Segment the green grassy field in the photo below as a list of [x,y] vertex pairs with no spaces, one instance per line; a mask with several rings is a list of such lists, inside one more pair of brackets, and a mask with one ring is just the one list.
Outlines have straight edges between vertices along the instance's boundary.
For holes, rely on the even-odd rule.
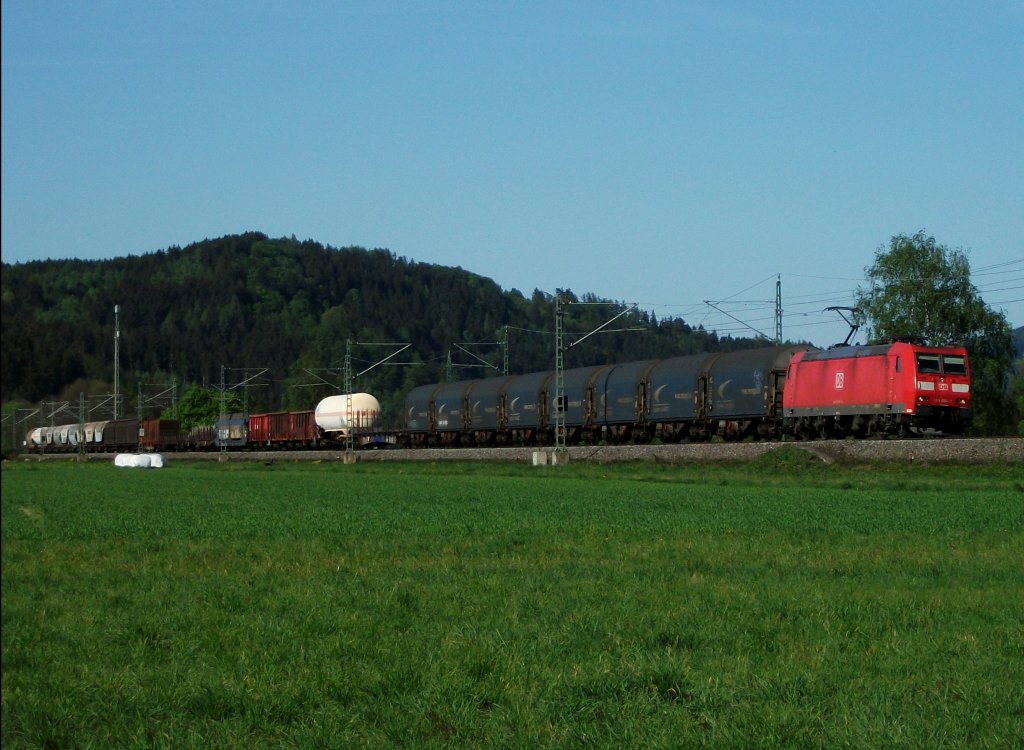
[[1024,482],[1020,466],[825,467],[781,451],[747,466],[578,465],[536,468],[512,465],[171,463],[162,470],[116,469],[107,463],[4,463],[2,474],[2,742],[4,748],[657,747],[1010,747],[1024,743]]

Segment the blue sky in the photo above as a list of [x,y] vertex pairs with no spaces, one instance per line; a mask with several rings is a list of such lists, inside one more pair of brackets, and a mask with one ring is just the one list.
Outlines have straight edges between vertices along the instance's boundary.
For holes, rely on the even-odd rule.
[[358,2],[6,2],[2,6],[2,255],[7,263],[66,257],[110,259],[250,230],[343,246],[385,247],[410,260],[456,266],[492,278],[505,289],[590,292],[734,335],[751,333],[705,300],[771,336],[776,277],[782,277],[785,336],[827,345],[846,336],[845,325],[823,307],[849,304],[877,250],[894,235],[924,230],[941,244],[966,250],[982,297],[1018,327],[1024,318],[1024,1],[977,2]]

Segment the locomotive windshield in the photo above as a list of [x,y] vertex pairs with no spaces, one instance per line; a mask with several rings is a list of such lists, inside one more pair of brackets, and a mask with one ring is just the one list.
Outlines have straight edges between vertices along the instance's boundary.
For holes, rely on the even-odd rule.
[[918,353],[916,357],[918,374],[937,374],[941,373],[940,358],[938,354],[922,353]]
[[919,374],[933,374],[966,375],[966,362],[965,357],[958,355],[944,355],[929,353],[917,353],[916,358],[917,370]]
[[943,365],[943,370],[946,374],[959,375],[966,375],[966,362],[964,356],[952,355],[942,355]]

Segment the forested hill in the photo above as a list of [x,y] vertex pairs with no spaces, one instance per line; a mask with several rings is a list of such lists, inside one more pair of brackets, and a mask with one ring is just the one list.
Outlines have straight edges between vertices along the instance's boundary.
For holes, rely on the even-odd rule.
[[[55,260],[2,265],[2,399],[33,402],[56,397],[77,399],[80,392],[113,387],[114,305],[120,305],[120,386],[130,408],[137,392],[149,392],[163,384],[219,384],[223,366],[229,387],[264,368],[268,371],[245,388],[252,409],[308,408],[340,387],[347,342],[407,342],[413,345],[396,359],[406,365],[380,366],[355,381],[356,389],[375,392],[392,409],[406,388],[444,379],[449,352],[458,378],[481,377],[495,371],[460,366],[479,362],[455,344],[500,367],[501,353],[496,345],[466,346],[471,342],[497,342],[508,325],[510,373],[553,368],[554,297],[537,290],[528,298],[516,290],[504,291],[489,279],[459,269],[408,261],[385,250],[331,247],[250,232],[143,255],[103,261]],[[643,311],[617,327],[641,327],[646,330],[595,336],[570,351],[566,367],[744,347],[755,342],[718,338],[675,319],[656,320]],[[570,306],[565,330],[586,332],[615,313],[606,306]],[[353,371],[358,372],[392,351],[386,347],[354,346]]]

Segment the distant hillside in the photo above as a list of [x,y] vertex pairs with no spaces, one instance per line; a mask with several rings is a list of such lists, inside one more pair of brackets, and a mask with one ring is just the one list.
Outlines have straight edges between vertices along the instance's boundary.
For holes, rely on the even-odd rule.
[[[129,413],[165,384],[218,384],[223,376],[230,387],[266,369],[242,390],[253,409],[310,408],[322,397],[340,389],[347,340],[372,343],[407,342],[412,346],[397,359],[403,366],[379,366],[357,380],[355,387],[377,393],[393,409],[403,392],[414,385],[444,379],[449,357],[458,378],[492,375],[476,356],[500,366],[502,359],[496,343],[508,325],[510,372],[523,372],[553,368],[554,299],[540,290],[527,297],[515,290],[504,291],[491,280],[459,269],[408,261],[385,250],[326,247],[312,241],[273,238],[250,232],[143,255],[103,261],[54,260],[2,266],[2,398],[32,402],[60,396],[77,399],[77,389],[113,388],[114,305],[120,305],[120,380]],[[755,341],[720,339],[675,319],[657,320],[642,312],[631,321],[646,331],[595,336],[572,351],[566,367],[746,347]],[[590,330],[611,315],[609,307],[571,307],[566,330]],[[353,372],[361,372],[392,349],[362,345],[353,348]]]

